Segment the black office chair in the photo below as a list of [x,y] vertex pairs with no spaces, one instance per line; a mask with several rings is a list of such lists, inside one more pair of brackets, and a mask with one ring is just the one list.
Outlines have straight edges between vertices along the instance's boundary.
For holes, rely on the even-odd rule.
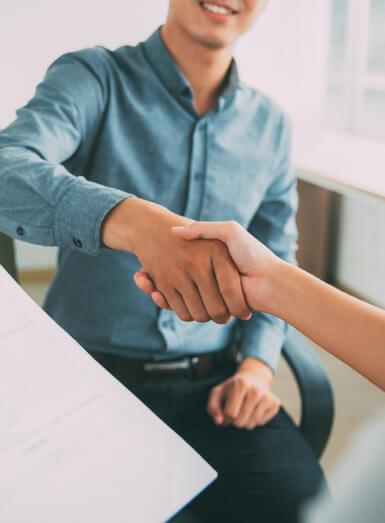
[[332,387],[325,369],[308,339],[291,326],[283,350],[283,355],[292,371],[299,389],[302,407],[301,418],[299,427],[305,438],[319,459],[321,457],[326,446],[332,429],[334,417],[334,401]]
[[14,248],[12,239],[0,232],[0,263],[17,282],[18,278],[15,260]]
[[[289,328],[289,333],[283,349],[283,354],[293,373],[299,388],[302,405],[302,412],[300,424],[300,429],[318,458],[320,458],[326,446],[332,427],[334,415],[334,403],[331,385],[325,370],[307,339],[293,328]],[[13,242],[10,238],[0,233],[0,262],[17,281],[17,273],[14,253]]]

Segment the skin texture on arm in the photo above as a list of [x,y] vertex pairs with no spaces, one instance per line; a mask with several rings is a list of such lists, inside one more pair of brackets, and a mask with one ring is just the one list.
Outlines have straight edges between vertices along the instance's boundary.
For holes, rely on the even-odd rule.
[[[195,223],[186,227],[175,228],[173,232],[180,238],[191,241],[204,238],[215,238],[225,243],[241,275],[243,288],[249,305],[254,311],[263,311],[276,315],[292,325],[330,353],[356,370],[380,388],[385,390],[385,311],[349,296],[312,276],[304,271],[281,260],[276,256],[238,224],[234,222],[222,223]],[[151,283],[143,272],[136,275],[137,285],[147,292],[151,290],[154,301],[159,305],[164,307],[169,305],[155,288],[150,289]]]

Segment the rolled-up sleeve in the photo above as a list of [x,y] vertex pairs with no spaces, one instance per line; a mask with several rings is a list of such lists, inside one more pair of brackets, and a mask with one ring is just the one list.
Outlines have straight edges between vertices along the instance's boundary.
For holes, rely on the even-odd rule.
[[49,69],[43,81],[38,87],[34,96],[27,105],[19,110],[15,121],[0,133],[0,230],[9,236],[42,245],[54,245],[64,248],[79,249],[94,256],[101,248],[100,232],[104,218],[113,207],[131,195],[120,190],[98,184],[89,180],[85,176],[76,176],[67,170],[63,164],[75,154],[86,136],[97,128],[104,111],[106,91],[102,78],[74,53],[62,56]]
[[[249,227],[249,232],[270,248],[276,255],[294,264],[297,247],[296,213],[298,204],[297,185],[291,164],[291,131],[289,122],[283,117],[281,122],[279,144],[278,150],[272,171],[274,175],[261,205],[254,217]],[[251,356],[263,361],[275,371],[278,365],[281,351],[285,339],[287,327],[283,321],[271,315],[263,313],[255,313],[250,321],[241,322],[240,333],[240,350],[243,357]]]

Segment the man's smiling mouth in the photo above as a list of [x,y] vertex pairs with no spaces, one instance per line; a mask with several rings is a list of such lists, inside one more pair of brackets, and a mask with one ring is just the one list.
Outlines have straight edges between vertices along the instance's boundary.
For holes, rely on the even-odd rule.
[[211,13],[224,16],[228,16],[238,14],[239,11],[236,10],[228,6],[221,4],[213,3],[211,2],[199,1],[201,8]]

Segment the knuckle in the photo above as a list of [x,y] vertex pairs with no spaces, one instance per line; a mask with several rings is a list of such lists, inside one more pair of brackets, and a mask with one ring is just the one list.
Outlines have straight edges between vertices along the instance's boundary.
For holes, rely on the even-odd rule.
[[243,389],[247,387],[248,383],[248,381],[246,377],[242,375],[238,375],[234,380],[234,385],[239,389]]
[[180,261],[176,261],[173,266],[172,276],[174,281],[184,281],[186,272],[186,268],[185,263],[184,263]]
[[230,317],[228,312],[226,308],[224,307],[219,307],[215,309],[210,311],[210,315],[213,320],[218,323],[222,324],[227,323]]
[[238,318],[243,319],[247,319],[250,315],[250,310],[247,306],[245,303],[245,305],[241,304],[237,305],[238,304],[231,304],[229,308],[231,315]]
[[239,229],[240,225],[237,221],[233,220],[230,220],[228,223],[229,228],[231,232],[237,232]]
[[260,390],[257,386],[253,386],[250,391],[250,393],[254,399],[261,400],[263,399],[263,396]]
[[189,273],[196,273],[197,270],[200,270],[201,261],[201,257],[199,253],[194,250],[192,252],[191,250],[187,252],[186,251],[183,261],[182,265],[183,271],[187,271]]
[[183,321],[184,322],[191,322],[192,320],[191,316],[189,314],[185,313],[178,313],[177,315],[179,319]]
[[235,414],[233,410],[228,408],[225,408],[225,411],[224,411],[227,418],[232,422],[233,422],[237,419],[236,418]]
[[[235,292],[234,285],[229,281],[221,284],[220,290],[222,295],[227,297],[231,297],[235,296]],[[237,306],[236,304],[232,304],[232,309],[236,308]]]
[[218,240],[210,240],[210,246],[212,254],[217,255],[221,255],[224,253],[222,252],[227,252],[224,245],[222,241]]
[[194,313],[193,320],[199,323],[205,323],[210,321],[210,320],[209,316],[206,313],[200,312],[195,314]]
[[220,325],[224,325],[227,324],[230,318],[229,316],[225,317],[221,317],[213,318],[211,319],[216,323]]
[[209,414],[213,414],[215,413],[217,409],[216,408],[216,404],[212,402],[209,402],[207,406],[207,411]]

